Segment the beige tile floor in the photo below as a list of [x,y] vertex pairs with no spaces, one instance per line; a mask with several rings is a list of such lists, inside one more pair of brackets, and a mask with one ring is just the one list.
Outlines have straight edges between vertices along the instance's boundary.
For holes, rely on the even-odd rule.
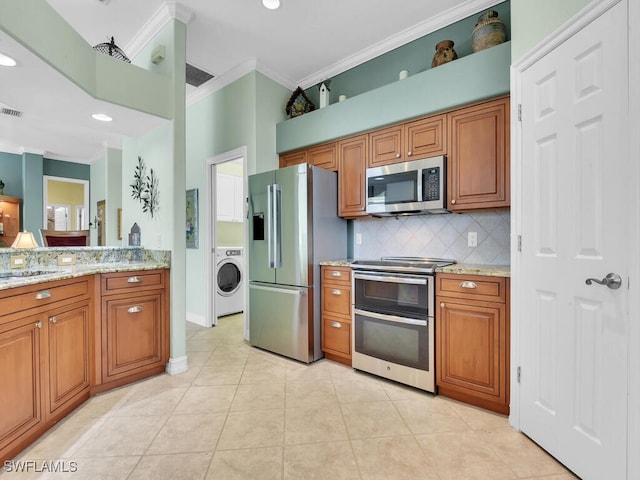
[[217,328],[203,328],[187,324],[189,371],[177,376],[162,375],[91,398],[15,459],[34,462],[41,471],[44,461],[77,469],[75,473],[1,473],[3,479],[59,478],[85,480],[104,479],[154,480],[211,479],[227,480],[254,479],[395,479],[480,479],[484,480],[521,479],[565,480],[576,478],[535,444],[509,427],[506,417],[360,373],[325,359],[308,366],[249,347],[242,339],[242,315],[222,317]]

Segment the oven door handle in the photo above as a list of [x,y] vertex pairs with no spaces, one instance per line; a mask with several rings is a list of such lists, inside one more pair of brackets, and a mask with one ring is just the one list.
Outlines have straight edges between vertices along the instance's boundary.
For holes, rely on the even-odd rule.
[[408,284],[427,285],[427,277],[411,277],[405,276],[383,275],[372,275],[365,273],[354,273],[354,279],[395,283]]
[[377,313],[369,311],[358,309],[354,309],[354,313],[371,318],[403,324],[413,325],[420,326],[428,326],[428,320],[409,319],[409,318]]

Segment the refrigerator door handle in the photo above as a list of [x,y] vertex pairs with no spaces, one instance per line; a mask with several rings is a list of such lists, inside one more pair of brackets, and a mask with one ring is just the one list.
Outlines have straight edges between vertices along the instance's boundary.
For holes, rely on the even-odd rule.
[[282,251],[281,228],[281,185],[274,183],[272,192],[273,194],[273,216],[272,214],[273,222],[273,263],[274,268],[282,268]]
[[267,240],[267,259],[269,268],[274,268],[274,260],[272,256],[273,250],[272,246],[273,232],[273,204],[272,206],[273,198],[273,189],[274,185],[272,184],[267,185]]

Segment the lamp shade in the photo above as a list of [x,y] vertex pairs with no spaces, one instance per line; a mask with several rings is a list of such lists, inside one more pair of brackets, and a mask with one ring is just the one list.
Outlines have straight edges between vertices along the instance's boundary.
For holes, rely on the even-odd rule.
[[35,240],[33,233],[26,231],[22,231],[24,232],[19,232],[16,238],[11,247],[12,248],[34,248],[39,247]]

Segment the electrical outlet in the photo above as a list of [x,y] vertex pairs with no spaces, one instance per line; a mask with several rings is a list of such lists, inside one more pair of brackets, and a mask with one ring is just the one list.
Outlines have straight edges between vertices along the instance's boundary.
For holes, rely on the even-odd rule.
[[60,266],[71,266],[76,264],[76,254],[60,254],[57,258],[57,265]]
[[362,243],[362,234],[360,233],[356,233],[355,237],[355,241],[356,245],[361,245]]
[[477,232],[468,232],[468,246],[471,247],[477,247]]
[[10,258],[10,267],[11,269],[20,268],[25,268],[27,256],[25,255],[11,255]]

